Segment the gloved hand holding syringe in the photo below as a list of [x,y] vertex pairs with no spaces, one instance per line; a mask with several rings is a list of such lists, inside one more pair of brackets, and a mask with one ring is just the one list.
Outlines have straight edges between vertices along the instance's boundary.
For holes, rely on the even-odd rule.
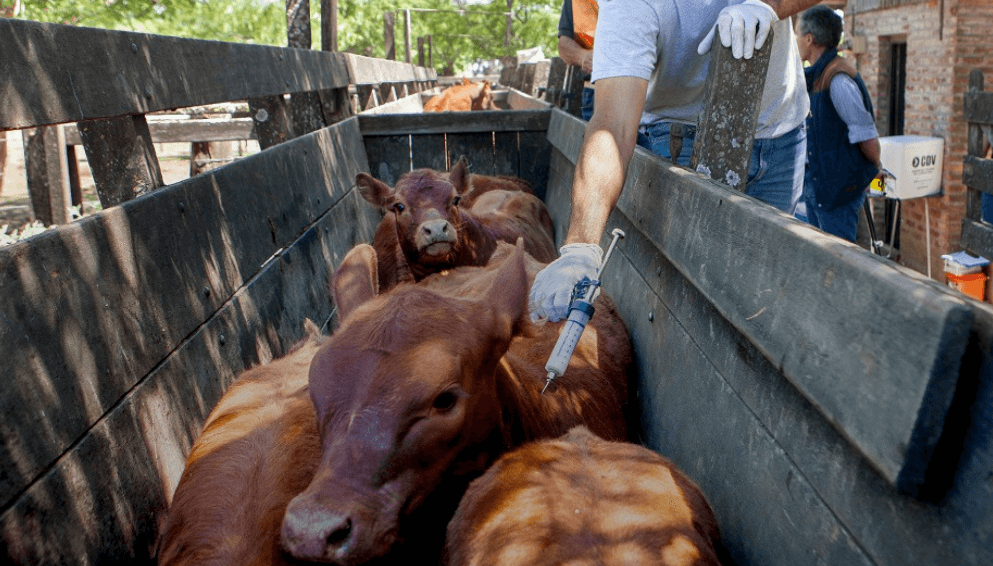
[[602,273],[619,239],[625,236],[624,231],[615,228],[612,232],[613,238],[602,260],[594,281],[585,277],[577,283],[574,289],[568,315],[557,342],[545,366],[547,373],[546,383],[541,393],[545,392],[554,379],[562,375],[566,369],[586,325],[592,316],[594,311],[593,302],[596,297]]

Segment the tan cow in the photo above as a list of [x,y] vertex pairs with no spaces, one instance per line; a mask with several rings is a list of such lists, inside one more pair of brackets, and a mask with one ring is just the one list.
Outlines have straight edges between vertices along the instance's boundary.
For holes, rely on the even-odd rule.
[[492,97],[491,84],[487,81],[476,83],[463,78],[463,84],[447,87],[439,94],[429,99],[424,105],[424,112],[464,111],[481,110],[499,110]]
[[287,503],[309,484],[317,467],[320,453],[320,440],[308,387],[308,373],[311,361],[325,339],[309,319],[305,325],[308,336],[283,357],[243,372],[222,397],[209,416],[189,455],[170,507],[167,522],[158,541],[158,564],[163,565],[259,566],[287,564],[280,546],[279,530]]
[[545,376],[543,365],[558,335],[559,324],[532,325],[526,311],[527,293],[534,275],[543,265],[526,256],[523,247],[500,243],[487,267],[461,267],[376,295],[375,251],[363,244],[349,252],[335,276],[334,293],[343,322],[314,359],[310,375],[310,390],[322,432],[322,462],[309,487],[289,504],[282,526],[283,546],[297,558],[351,566],[381,559],[386,563],[435,562],[441,557],[446,526],[468,484],[508,448],[539,438],[557,436],[582,423],[604,437],[621,440],[627,436],[624,406],[632,357],[627,331],[607,299],[588,326],[568,370],[545,395],[540,395]]
[[558,566],[568,564],[610,566],[720,566],[717,550],[720,546],[717,520],[701,490],[669,461],[647,448],[624,442],[607,442],[583,427],[577,427],[561,438],[530,443],[503,455],[485,474],[471,484],[448,527],[447,546],[447,566]]

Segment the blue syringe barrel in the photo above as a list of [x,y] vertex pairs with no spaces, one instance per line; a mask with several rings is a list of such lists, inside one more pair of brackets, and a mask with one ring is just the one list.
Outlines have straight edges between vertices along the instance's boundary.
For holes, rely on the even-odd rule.
[[545,368],[549,375],[561,376],[565,371],[586,325],[592,316],[595,310],[592,304],[584,300],[577,299],[572,302],[569,314],[560,333],[556,344],[546,364]]

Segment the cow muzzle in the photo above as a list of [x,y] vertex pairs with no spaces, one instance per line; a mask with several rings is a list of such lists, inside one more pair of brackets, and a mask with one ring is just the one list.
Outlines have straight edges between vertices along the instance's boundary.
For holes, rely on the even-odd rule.
[[451,250],[457,239],[457,234],[453,225],[446,220],[440,219],[435,219],[421,223],[416,234],[415,241],[418,250],[422,253],[429,255],[441,255],[446,254]]
[[330,509],[315,503],[304,494],[292,501],[288,507],[282,523],[281,540],[284,549],[297,559],[348,566],[362,564],[387,554],[396,540],[395,528],[378,534],[377,522],[366,509],[356,506],[343,506],[338,509]]

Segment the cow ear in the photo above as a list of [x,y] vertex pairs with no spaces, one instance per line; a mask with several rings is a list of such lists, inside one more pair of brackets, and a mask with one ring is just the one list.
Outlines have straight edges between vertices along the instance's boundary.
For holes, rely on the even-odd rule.
[[516,322],[524,316],[526,307],[529,284],[525,263],[523,240],[519,238],[514,250],[503,262],[498,269],[497,274],[490,289],[482,303],[482,308],[492,313],[492,322],[491,335],[495,337],[504,337],[509,340]]
[[469,186],[469,166],[466,157],[462,154],[449,173],[449,181],[455,187],[457,194],[465,194]]
[[367,244],[358,244],[349,251],[333,274],[332,293],[338,312],[339,322],[344,320],[359,306],[378,294],[377,255],[373,247]]
[[395,189],[366,173],[362,172],[357,174],[356,179],[356,184],[361,195],[366,201],[376,206],[383,208],[388,208],[395,202]]

